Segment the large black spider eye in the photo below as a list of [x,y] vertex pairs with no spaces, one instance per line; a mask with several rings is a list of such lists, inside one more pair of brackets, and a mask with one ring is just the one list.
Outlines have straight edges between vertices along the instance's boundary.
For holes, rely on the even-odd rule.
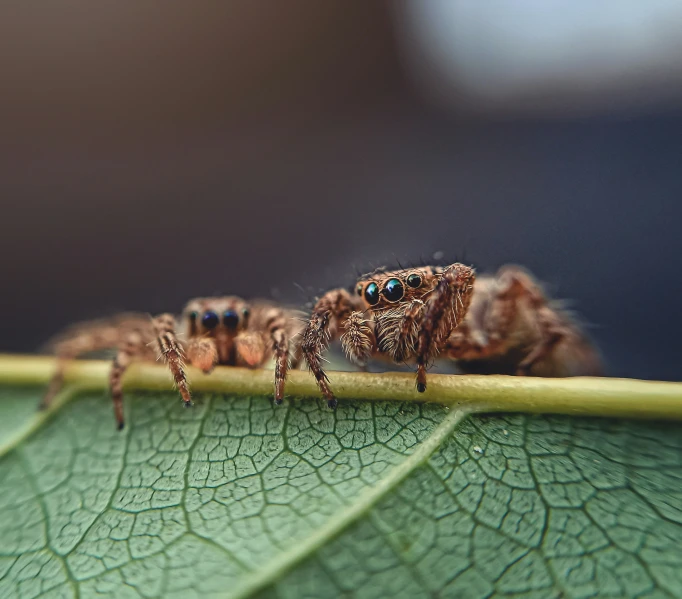
[[403,297],[404,293],[404,288],[402,282],[398,279],[393,278],[388,280],[383,289],[383,294],[389,302],[397,302]]
[[380,299],[378,286],[374,283],[370,283],[365,289],[364,295],[365,299],[369,305],[376,305]]
[[422,280],[421,276],[415,273],[411,274],[407,277],[407,283],[410,287],[414,288],[418,288],[421,284]]
[[206,311],[202,317],[201,321],[204,328],[209,330],[214,329],[218,325],[219,321],[219,317],[215,312],[211,311]]
[[223,315],[223,323],[226,328],[231,329],[236,329],[239,322],[239,316],[235,311],[231,310],[226,310]]

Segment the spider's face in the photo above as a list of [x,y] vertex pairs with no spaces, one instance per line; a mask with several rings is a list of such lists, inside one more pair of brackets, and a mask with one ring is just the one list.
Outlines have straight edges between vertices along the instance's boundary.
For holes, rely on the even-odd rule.
[[247,327],[250,311],[248,304],[241,298],[234,296],[213,298],[199,298],[189,301],[183,312],[183,317],[188,324],[189,336],[195,336],[206,335],[211,336],[224,335],[235,336]]
[[372,310],[377,311],[394,308],[399,304],[417,299],[424,300],[424,296],[433,291],[438,281],[438,275],[430,268],[415,268],[374,274],[360,280],[356,285],[355,292],[361,298],[366,307]]

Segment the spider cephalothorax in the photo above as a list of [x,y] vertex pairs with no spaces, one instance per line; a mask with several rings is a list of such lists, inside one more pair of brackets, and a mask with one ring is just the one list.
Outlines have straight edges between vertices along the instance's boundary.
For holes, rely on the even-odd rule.
[[185,362],[195,366],[208,373],[217,365],[261,366],[272,357],[275,361],[275,403],[281,403],[284,391],[284,383],[289,366],[298,364],[301,358],[298,335],[302,327],[297,313],[263,300],[248,302],[236,296],[195,298],[185,306],[178,326],[173,314],[162,314],[153,318],[140,314],[127,314],[104,320],[88,322],[73,326],[51,344],[59,359],[57,371],[53,377],[42,405],[46,408],[62,386],[65,361],[79,355],[111,348],[118,348],[110,373],[110,386],[118,427],[123,428],[122,376],[132,361],[162,359],[168,366],[185,405],[191,406],[191,396],[185,373]]
[[361,277],[352,293],[340,288],[325,293],[315,305],[303,335],[303,355],[329,405],[335,407],[336,401],[322,366],[322,354],[330,341],[340,337],[342,347],[350,360],[362,367],[371,357],[386,357],[398,363],[415,360],[417,366],[417,391],[426,391],[426,370],[430,362],[437,357],[455,360],[462,371],[469,372],[549,376],[601,375],[601,361],[598,353],[572,318],[559,304],[548,299],[532,275],[520,267],[506,265],[496,275],[475,277],[472,268],[456,263],[447,267],[425,267],[374,273]]

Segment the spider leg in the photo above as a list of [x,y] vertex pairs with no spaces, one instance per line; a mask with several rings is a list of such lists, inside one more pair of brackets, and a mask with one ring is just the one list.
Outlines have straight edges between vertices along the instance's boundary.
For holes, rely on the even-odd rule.
[[289,339],[287,334],[285,328],[282,326],[271,331],[273,353],[275,360],[275,393],[274,400],[275,404],[281,404],[283,400],[285,383],[289,365]]
[[137,356],[146,352],[148,349],[147,341],[152,335],[146,336],[142,332],[134,331],[127,334],[119,345],[118,352],[112,363],[109,378],[109,384],[117,426],[120,431],[124,428],[124,419],[122,389],[122,379],[123,375],[130,364]]
[[275,361],[275,382],[274,403],[278,405],[282,403],[284,396],[285,384],[289,366],[291,343],[289,330],[293,316],[281,308],[275,307],[271,307],[264,315],[264,326],[269,336],[270,348]]
[[463,321],[471,302],[475,276],[473,268],[457,263],[445,270],[439,282],[426,303],[419,333],[417,351],[417,390],[423,393],[426,389],[426,371],[429,361],[442,346],[455,328]]
[[253,368],[262,365],[271,355],[275,361],[275,376],[274,399],[275,404],[281,404],[284,396],[284,387],[289,366],[290,348],[291,344],[289,331],[293,316],[287,310],[271,305],[258,306],[254,307],[251,323],[251,329],[240,333],[235,339],[237,362]]
[[321,297],[314,307],[308,323],[304,330],[301,349],[307,365],[316,379],[318,387],[327,400],[328,405],[331,409],[336,407],[337,401],[330,387],[328,378],[322,366],[322,354],[332,340],[337,338],[339,330],[356,307],[353,297],[344,289],[337,289],[328,292]]
[[189,387],[184,368],[186,357],[185,353],[177,338],[175,331],[175,318],[170,314],[162,314],[154,318],[152,322],[156,339],[155,339],[159,356],[169,368],[172,374],[176,386],[186,407],[190,407],[192,404]]
[[152,319],[152,331],[145,334],[140,331],[130,332],[120,345],[117,354],[113,361],[110,373],[110,388],[115,415],[119,430],[124,427],[124,422],[122,388],[122,378],[125,372],[134,359],[142,355],[151,354],[150,345],[154,346],[160,357],[169,368],[172,374],[176,385],[186,406],[192,405],[190,392],[184,369],[185,354],[177,339],[175,332],[175,321],[173,316],[169,314],[163,314]]
[[48,347],[56,354],[57,358],[56,370],[51,379],[39,409],[47,409],[63,385],[65,368],[68,361],[81,355],[117,347],[122,340],[133,330],[144,330],[149,328],[148,318],[141,315],[125,314],[111,319],[82,323],[71,328],[63,335],[48,343]]

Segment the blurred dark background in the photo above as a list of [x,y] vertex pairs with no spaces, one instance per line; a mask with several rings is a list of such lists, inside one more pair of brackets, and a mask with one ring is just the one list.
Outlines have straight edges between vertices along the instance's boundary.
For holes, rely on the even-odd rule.
[[682,9],[674,2],[606,2],[582,15],[563,2],[532,15],[519,12],[518,3],[401,2],[233,1],[218,4],[56,1],[4,3],[0,15],[0,351],[29,352],[69,323],[122,310],[178,311],[189,297],[219,292],[274,297],[302,305],[327,287],[352,284],[357,270],[443,256],[440,262],[463,258],[485,272],[510,261],[528,266],[558,296],[571,299],[605,354],[611,375],[680,380],[681,357],[682,175]]

